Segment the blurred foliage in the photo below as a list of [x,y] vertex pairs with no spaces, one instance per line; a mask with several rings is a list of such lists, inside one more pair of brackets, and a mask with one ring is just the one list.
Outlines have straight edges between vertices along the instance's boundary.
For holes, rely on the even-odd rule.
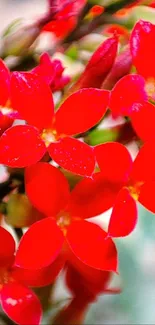
[[98,300],[91,307],[86,318],[85,324],[155,324],[155,245],[155,216],[139,205],[139,221],[136,229],[129,237],[115,240],[119,253],[120,267],[119,267],[122,292],[121,294],[113,296],[108,295],[100,296]]

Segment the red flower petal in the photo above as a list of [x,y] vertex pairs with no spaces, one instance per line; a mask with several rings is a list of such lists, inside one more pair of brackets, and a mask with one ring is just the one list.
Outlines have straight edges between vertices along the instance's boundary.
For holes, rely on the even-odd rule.
[[123,237],[129,235],[134,229],[136,225],[137,219],[137,209],[135,200],[134,200],[130,194],[129,190],[127,188],[123,188],[119,193],[114,206],[113,209],[110,220],[108,230],[108,234],[113,237]]
[[0,226],[0,238],[1,242],[0,249],[0,267],[5,267],[11,264],[12,264],[14,256],[15,250],[15,242],[11,234],[6,230]]
[[96,156],[97,161],[102,173],[108,181],[115,182],[126,182],[128,179],[132,166],[132,159],[126,147],[119,143],[113,142],[103,144],[99,145],[94,148]]
[[55,66],[51,60],[50,55],[48,53],[44,53],[40,56],[40,60],[39,65],[32,69],[31,72],[32,73],[36,74],[38,77],[43,78],[45,82],[49,85],[52,83],[53,79],[55,79],[56,75],[55,68]]
[[94,175],[93,179],[84,179],[77,184],[71,193],[71,198],[70,203],[68,209],[71,215],[74,216],[79,216],[85,218],[93,217],[102,213],[106,211],[113,206],[114,202],[119,191],[122,185],[123,184],[113,184],[109,182],[103,177],[101,173],[98,173]]
[[40,137],[39,133],[37,129],[31,126],[23,125],[18,125],[8,129],[6,132],[4,132],[0,139],[0,163],[4,164],[10,167],[24,167],[32,164],[40,160],[44,155],[46,151],[46,148],[44,143]]
[[145,86],[145,80],[141,76],[133,74],[125,76],[117,82],[113,89],[111,93],[110,102],[109,106],[114,116],[116,117],[120,115],[125,115],[127,116],[131,114],[133,110],[133,105],[136,103],[140,103],[147,99],[147,95],[144,88]]
[[135,105],[135,109],[131,116],[131,119],[133,127],[135,130],[138,136],[144,141],[150,140],[154,138],[155,138],[155,128],[154,130],[155,124],[155,106],[152,104],[148,102],[144,102],[143,104],[137,104]]
[[11,99],[12,107],[19,112],[22,117],[29,123],[41,129],[47,128],[51,127],[54,110],[53,100],[51,91],[49,87],[42,79],[43,78],[38,78],[35,74],[26,72],[13,72],[11,79]]
[[153,141],[146,142],[140,150],[133,164],[133,167],[130,178],[131,179],[131,183],[138,183],[155,180],[155,140],[151,140]]
[[88,88],[93,87],[100,88],[100,87],[106,76],[107,76],[113,65],[117,54],[118,42],[118,38],[116,37],[111,37],[113,38],[109,38],[102,43],[94,53],[88,63],[83,73],[80,78],[75,85],[75,87],[82,88]]
[[94,170],[95,164],[95,160],[93,150],[90,146],[85,143],[73,138],[67,137],[56,142],[51,144],[48,149],[50,155],[55,161],[57,163],[62,167],[76,174],[84,176],[91,176]]
[[7,67],[1,59],[0,60],[0,105],[5,106],[6,103],[9,98],[10,84],[10,73]]
[[36,287],[40,287],[48,285],[54,282],[59,273],[62,269],[64,265],[64,261],[65,263],[63,256],[61,256],[62,254],[58,256],[52,264],[44,268],[39,269],[35,270],[24,269],[20,267],[15,266],[12,271],[11,274],[11,275],[14,279],[27,286]]
[[155,37],[155,25],[151,23],[146,21],[140,20],[141,21],[137,22],[132,32],[130,41],[131,53],[133,58],[133,62],[136,67],[137,71],[146,78],[149,77],[155,77],[155,65],[154,63],[155,45],[154,41]]
[[54,33],[57,38],[64,39],[75,27],[77,23],[77,18],[72,16],[72,17],[67,18],[59,20],[53,20],[48,23],[43,27],[43,31],[51,32]]
[[55,125],[54,126],[59,134],[72,135],[82,133],[93,127],[94,125],[98,123],[105,114],[109,99],[109,92],[104,90],[94,89],[88,88],[90,89],[82,89],[74,93],[66,99],[57,112],[55,117],[56,117]]
[[143,184],[140,188],[140,192],[139,197],[138,199],[141,204],[147,209],[152,212],[155,213],[155,200],[154,196],[155,190],[155,182],[147,182]]
[[117,251],[114,243],[111,238],[106,238],[108,234],[99,227],[99,226],[94,224],[87,221],[77,221],[79,222],[74,222],[69,226],[66,238],[70,247],[75,255],[85,264],[91,267],[102,270],[109,271],[117,271]]
[[15,259],[15,266],[20,267],[24,269],[34,270],[44,268],[48,266],[56,259],[60,252],[63,244],[64,238],[63,234],[55,222],[52,218],[46,218],[40,221],[39,221],[32,225],[22,238],[19,245]]
[[39,325],[41,320],[42,312],[42,310],[40,302],[36,295],[29,289],[17,283],[7,283],[9,284],[5,284],[0,293],[2,307],[4,311],[8,316],[11,319],[15,322],[20,325],[29,325],[27,324]]
[[45,215],[54,216],[62,209],[64,208],[67,203],[69,199],[69,185],[65,177],[61,171],[55,167],[47,163],[40,162],[35,165],[28,167],[25,174],[25,180],[26,192],[31,202],[37,209],[45,214]]

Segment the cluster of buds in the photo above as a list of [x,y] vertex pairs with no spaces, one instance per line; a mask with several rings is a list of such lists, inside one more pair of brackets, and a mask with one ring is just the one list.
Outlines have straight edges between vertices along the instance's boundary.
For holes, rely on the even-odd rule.
[[[3,310],[17,324],[40,324],[42,315],[41,303],[30,287],[43,287],[53,283],[61,270],[65,271],[66,284],[72,294],[72,300],[54,319],[54,324],[70,324],[81,323],[88,306],[100,293],[119,293],[120,289],[108,287],[113,272],[117,274],[119,269],[118,252],[113,238],[128,236],[135,228],[138,220],[137,201],[150,211],[155,213],[154,189],[155,185],[155,138],[154,134],[155,114],[155,74],[154,59],[155,47],[154,43],[155,25],[149,22],[141,20],[136,23],[131,32],[117,26],[107,26],[104,30],[105,34],[114,34],[102,43],[93,54],[76,82],[64,74],[64,67],[59,60],[53,59],[46,53],[41,55],[39,65],[28,71],[9,71],[4,61],[0,60],[0,163],[6,166],[11,173],[20,173],[20,179],[9,186],[9,190],[2,195],[4,220],[15,228],[29,227],[16,247],[15,240],[9,232],[0,225],[0,237],[3,244],[0,249],[0,299]],[[115,120],[120,116],[132,129],[132,133],[140,148],[134,161],[129,151],[122,141],[112,142],[99,139],[98,143],[92,147],[87,140],[90,134],[104,122],[109,115]],[[77,25],[77,17],[87,1],[65,1],[64,7],[59,0],[60,12],[55,11],[53,2],[49,1],[50,11],[54,11],[56,18],[45,29],[67,22],[74,18],[74,25]],[[101,214],[104,220],[104,212],[112,208],[108,229],[104,230],[91,219]],[[96,5],[87,12],[85,20],[96,19],[105,13],[107,9]],[[59,90],[62,92],[61,103],[55,106],[53,93]],[[121,41],[123,34],[125,38],[125,43]],[[136,72],[132,73],[133,65]],[[125,138],[130,141],[127,133]]]

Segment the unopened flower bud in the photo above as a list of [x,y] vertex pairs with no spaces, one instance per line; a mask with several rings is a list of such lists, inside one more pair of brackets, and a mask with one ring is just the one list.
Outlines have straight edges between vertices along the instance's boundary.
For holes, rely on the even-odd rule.
[[103,81],[108,74],[112,67],[114,63],[116,57],[118,44],[118,40],[116,37],[112,37],[103,42],[99,47],[94,53],[88,63],[84,71],[81,76],[73,86],[70,90],[70,94],[71,93],[78,89],[85,88],[93,87],[96,88],[100,88]]
[[108,75],[105,79],[101,87],[102,89],[106,89],[111,90],[117,81],[130,72],[132,65],[132,59],[131,55],[130,50],[131,49],[127,48],[122,52],[120,53],[116,59],[114,64],[111,70]]
[[40,26],[39,28],[37,24],[25,25],[25,26],[22,24],[18,24],[18,28],[8,28],[8,32],[6,33],[5,34],[2,40],[1,51],[1,55],[2,57],[6,57],[10,55],[15,56],[20,56],[26,53],[31,45],[33,44],[36,39],[39,35],[40,31]]

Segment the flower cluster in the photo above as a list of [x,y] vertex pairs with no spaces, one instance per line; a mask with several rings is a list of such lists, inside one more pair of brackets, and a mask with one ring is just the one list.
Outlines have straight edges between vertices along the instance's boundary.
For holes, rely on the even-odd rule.
[[[154,190],[155,186],[155,145],[154,136],[155,114],[155,69],[154,60],[155,46],[154,42],[155,32],[155,25],[149,22],[140,20],[135,25],[131,32],[116,25],[108,26],[104,29],[105,35],[114,34],[102,42],[92,55],[82,73],[75,81],[63,74],[64,68],[60,61],[51,59],[47,52],[40,56],[40,64],[29,71],[9,71],[4,61],[0,60],[0,163],[6,166],[11,174],[14,170],[22,175],[22,187],[19,180],[2,198],[8,209],[11,195],[24,195],[22,202],[24,209],[39,214],[39,219],[32,218],[29,223],[24,223],[29,212],[24,214],[23,220],[16,221],[15,225],[20,228],[25,225],[31,225],[22,237],[16,250],[14,238],[0,225],[0,236],[2,244],[0,250],[0,297],[2,308],[10,318],[18,324],[40,324],[42,312],[41,303],[30,287],[42,287],[53,283],[61,270],[65,270],[65,281],[73,296],[71,303],[57,315],[55,322],[61,324],[62,317],[68,323],[74,323],[76,310],[76,321],[80,323],[89,303],[94,301],[100,293],[118,293],[119,289],[109,289],[109,282],[113,271],[118,274],[118,254],[113,238],[127,236],[135,229],[138,217],[137,202],[155,214]],[[109,114],[115,120],[120,116],[129,123],[140,148],[136,158],[132,159],[130,152],[122,142],[100,141],[95,147],[89,144],[89,136],[94,129],[99,129]],[[56,20],[45,26],[45,30],[68,22],[73,18],[76,26],[78,15],[85,5],[86,1],[66,1],[65,7],[59,0],[60,9],[56,16]],[[112,207],[108,229],[104,230],[91,219],[105,212]],[[97,19],[103,15],[106,8],[96,6],[88,10],[85,20]],[[55,105],[53,93],[61,89],[62,95],[60,102]],[[17,198],[12,204],[20,204]],[[124,43],[128,45],[119,52]],[[63,98],[64,87],[67,89]],[[134,74],[130,71],[134,66]],[[124,40],[120,39],[124,34]]]

